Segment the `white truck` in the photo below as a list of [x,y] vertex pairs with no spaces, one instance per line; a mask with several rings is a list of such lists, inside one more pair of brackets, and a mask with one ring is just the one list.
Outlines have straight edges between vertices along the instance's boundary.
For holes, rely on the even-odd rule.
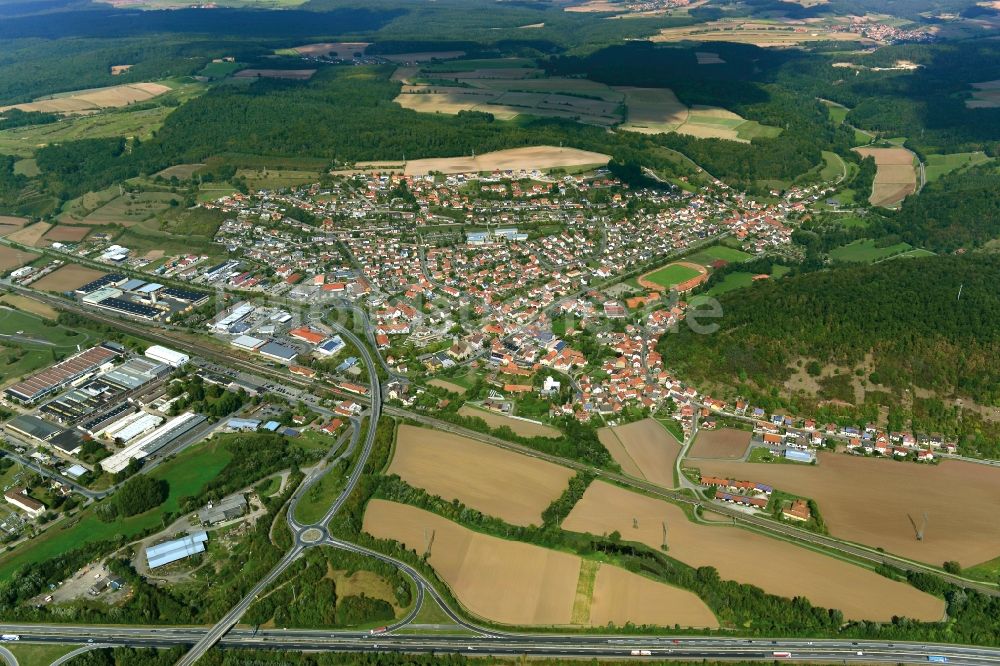
[[20,641],[20,636],[16,634],[2,634],[0,637],[0,641],[8,642],[13,641]]

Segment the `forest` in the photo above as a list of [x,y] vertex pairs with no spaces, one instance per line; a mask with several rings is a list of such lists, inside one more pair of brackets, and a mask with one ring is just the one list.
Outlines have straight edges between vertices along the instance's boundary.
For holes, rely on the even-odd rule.
[[1000,298],[994,286],[1000,278],[1000,256],[974,255],[890,261],[864,267],[843,267],[807,274],[719,296],[724,313],[717,333],[699,336],[686,327],[662,340],[660,348],[669,364],[700,380],[712,377],[743,381],[750,379],[763,386],[786,380],[798,358],[814,358],[851,368],[861,363],[867,352],[873,353],[880,384],[901,389],[913,385],[944,392],[955,391],[988,405],[1000,400],[1000,368],[990,361],[1000,350]]

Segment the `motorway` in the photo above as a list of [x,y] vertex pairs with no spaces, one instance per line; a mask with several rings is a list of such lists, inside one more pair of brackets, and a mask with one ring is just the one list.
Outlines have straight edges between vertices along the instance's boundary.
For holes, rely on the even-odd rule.
[[[326,528],[360,480],[374,443],[377,423],[384,412],[578,470],[583,470],[654,496],[711,509],[749,527],[876,562],[885,562],[903,569],[930,570],[946,579],[950,577],[930,567],[711,503],[688,494],[548,454],[406,410],[384,406],[376,368],[382,359],[375,360],[369,347],[351,331],[333,322],[331,326],[360,351],[369,372],[369,399],[352,398],[368,405],[366,430],[359,419],[351,420],[351,445],[337,458],[354,455],[363,430],[365,437],[345,487],[324,516],[313,525],[300,525],[293,516],[298,501],[332,464],[328,457],[342,445],[343,437],[297,489],[288,508],[289,526],[295,537],[291,548],[270,572],[212,628],[152,628],[57,625],[1,625],[0,632],[20,634],[25,641],[79,643],[89,640],[109,645],[158,646],[192,646],[177,664],[191,666],[216,644],[229,647],[311,650],[418,652],[463,652],[486,655],[534,655],[563,658],[629,657],[633,650],[649,650],[651,657],[685,660],[716,659],[773,660],[773,652],[789,652],[795,660],[908,662],[925,661],[928,654],[946,655],[952,664],[1000,665],[1000,650],[972,647],[862,641],[809,641],[781,639],[770,641],[719,638],[682,638],[504,633],[476,625],[452,609],[420,572],[394,558],[330,536]],[[319,546],[351,550],[391,563],[413,580],[417,595],[410,614],[376,637],[352,632],[266,630],[251,632],[236,626],[257,596],[273,584],[307,548]],[[165,332],[123,321],[24,289],[17,289],[31,297],[133,333],[254,374],[308,391],[315,383],[293,377],[262,364],[230,357],[219,350]],[[432,598],[457,626],[470,635],[427,635],[402,633],[427,597]],[[998,596],[998,589],[957,578],[952,582]]]
[[[1000,650],[972,646],[903,642],[802,639],[731,639],[715,637],[533,634],[431,635],[396,633],[376,634],[304,630],[265,630],[235,629],[218,642],[225,648],[314,651],[424,653],[463,653],[473,656],[534,656],[569,659],[619,658],[634,657],[633,651],[649,651],[642,657],[678,661],[723,660],[775,660],[775,653],[787,652],[794,661],[875,663],[926,663],[928,654],[947,657],[948,663],[960,666],[997,666],[1000,662]],[[18,633],[26,642],[78,644],[89,639],[94,641],[93,645],[149,647],[191,646],[206,634],[205,628],[166,627],[156,628],[67,626],[53,627],[44,625],[12,624],[0,626],[3,633]]]

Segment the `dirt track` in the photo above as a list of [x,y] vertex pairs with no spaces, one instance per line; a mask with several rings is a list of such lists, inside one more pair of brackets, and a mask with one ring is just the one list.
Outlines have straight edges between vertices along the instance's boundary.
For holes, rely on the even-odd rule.
[[601,482],[594,482],[563,524],[565,530],[602,535],[618,530],[624,541],[637,541],[656,549],[662,547],[665,523],[669,556],[693,566],[714,566],[722,578],[755,585],[770,593],[788,597],[805,596],[815,605],[840,609],[848,619],[889,620],[895,614],[928,621],[940,619],[944,612],[944,602],[902,583],[894,582],[870,571],[813,551],[755,533],[725,525],[704,525],[691,522],[679,507],[670,503],[635,493]]

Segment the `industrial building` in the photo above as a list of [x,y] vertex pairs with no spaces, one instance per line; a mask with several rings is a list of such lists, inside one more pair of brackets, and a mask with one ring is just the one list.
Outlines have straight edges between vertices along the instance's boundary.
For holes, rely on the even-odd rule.
[[9,430],[24,437],[34,439],[41,441],[47,441],[63,430],[61,428],[42,419],[33,415],[20,415],[10,420],[5,427]]
[[298,351],[294,348],[283,345],[274,341],[269,341],[258,349],[259,353],[263,356],[285,363],[290,363],[298,355]]
[[190,357],[186,354],[158,345],[153,345],[147,349],[144,353],[146,357],[169,365],[175,368],[182,366],[190,361]]
[[44,504],[30,497],[26,489],[22,487],[14,487],[6,491],[4,495],[7,502],[17,507],[33,518],[36,518],[44,512],[46,508]]
[[100,345],[78,353],[7,388],[4,392],[13,399],[30,404],[70,383],[94,372],[118,357],[120,352],[105,345]]
[[137,412],[120,419],[103,430],[103,436],[109,439],[116,440],[126,443],[157,428],[164,421],[163,417],[143,412]]
[[212,525],[237,518],[245,514],[248,506],[246,500],[242,494],[238,494],[223,499],[215,503],[210,503],[203,509],[199,513],[199,519],[202,524],[207,524]]
[[154,569],[205,551],[208,538],[206,531],[200,531],[181,538],[163,543],[146,549],[147,564],[150,569]]
[[161,427],[141,437],[126,447],[100,462],[101,468],[110,473],[117,473],[125,469],[132,459],[142,459],[154,453],[199,425],[207,419],[203,416],[192,412],[187,412],[169,421]]

